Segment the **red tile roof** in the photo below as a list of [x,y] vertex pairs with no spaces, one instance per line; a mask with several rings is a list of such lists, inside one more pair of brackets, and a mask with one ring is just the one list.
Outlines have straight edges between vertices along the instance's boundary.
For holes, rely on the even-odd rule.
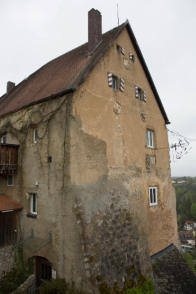
[[0,210],[1,212],[9,210],[18,210],[22,209],[22,207],[19,203],[14,200],[10,199],[12,198],[4,194],[0,194]]
[[57,97],[73,91],[82,83],[90,72],[112,44],[125,27],[126,28],[137,53],[139,59],[142,65],[161,112],[165,120],[165,123],[169,123],[167,116],[152,79],[135,37],[128,21],[127,21],[121,25],[102,35],[102,41],[91,56],[88,56],[88,43],[85,44],[51,61],[35,72],[17,86],[11,90],[9,94],[6,94],[0,98],[0,116],[2,116],[12,112],[15,112],[27,106],[44,101],[48,99]]
[[187,221],[186,220],[185,225],[187,224],[194,225],[194,221]]
[[[70,88],[80,72],[84,69],[86,64],[93,58],[88,56],[88,43],[87,43],[67,53],[62,55],[46,64],[23,81],[11,91],[8,95],[4,95],[0,100],[0,116],[11,112],[14,112],[30,104],[38,102],[44,98],[49,97]],[[116,28],[108,32],[103,35],[103,41],[100,47],[104,47],[119,29],[120,28]]]

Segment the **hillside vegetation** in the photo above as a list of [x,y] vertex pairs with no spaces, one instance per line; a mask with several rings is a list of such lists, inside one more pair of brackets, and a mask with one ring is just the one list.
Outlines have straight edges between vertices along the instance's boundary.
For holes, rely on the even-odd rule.
[[189,220],[192,220],[196,222],[196,177],[192,178],[193,177],[184,177],[182,178],[173,178],[173,180],[177,182],[173,184],[175,188],[176,192],[176,205],[177,209],[178,229],[180,230],[182,229],[185,222]]

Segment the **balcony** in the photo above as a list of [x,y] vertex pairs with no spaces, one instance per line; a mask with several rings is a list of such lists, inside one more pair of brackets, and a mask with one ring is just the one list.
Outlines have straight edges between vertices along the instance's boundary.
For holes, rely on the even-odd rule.
[[17,170],[18,160],[18,151],[19,147],[18,145],[8,144],[0,144],[0,175],[12,175],[16,174]]

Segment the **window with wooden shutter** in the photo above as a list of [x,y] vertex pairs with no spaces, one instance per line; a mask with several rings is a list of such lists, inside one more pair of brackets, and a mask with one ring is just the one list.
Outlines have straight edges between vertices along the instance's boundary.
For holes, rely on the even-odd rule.
[[111,87],[112,87],[113,74],[110,72],[108,74],[108,86]]
[[140,100],[146,102],[147,98],[146,100],[146,92],[139,87],[137,86],[135,86],[135,97]]
[[119,88],[121,92],[124,92],[124,85],[125,83],[123,78],[120,78],[120,87]]
[[121,46],[121,54],[125,55],[126,51],[124,47],[123,49]]
[[126,52],[125,48],[124,48],[119,45],[115,46],[117,47],[117,51],[123,55],[127,54],[126,53]]
[[115,91],[120,90],[122,93],[124,90],[125,86],[125,82],[123,78],[119,78],[115,75],[113,73],[109,72],[108,75],[108,86],[114,89]]

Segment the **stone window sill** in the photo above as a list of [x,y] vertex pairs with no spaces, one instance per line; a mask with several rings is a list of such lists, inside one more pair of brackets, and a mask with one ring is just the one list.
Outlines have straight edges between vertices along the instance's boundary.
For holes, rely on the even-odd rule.
[[27,217],[36,218],[37,218],[37,215],[35,214],[29,213],[28,212]]

